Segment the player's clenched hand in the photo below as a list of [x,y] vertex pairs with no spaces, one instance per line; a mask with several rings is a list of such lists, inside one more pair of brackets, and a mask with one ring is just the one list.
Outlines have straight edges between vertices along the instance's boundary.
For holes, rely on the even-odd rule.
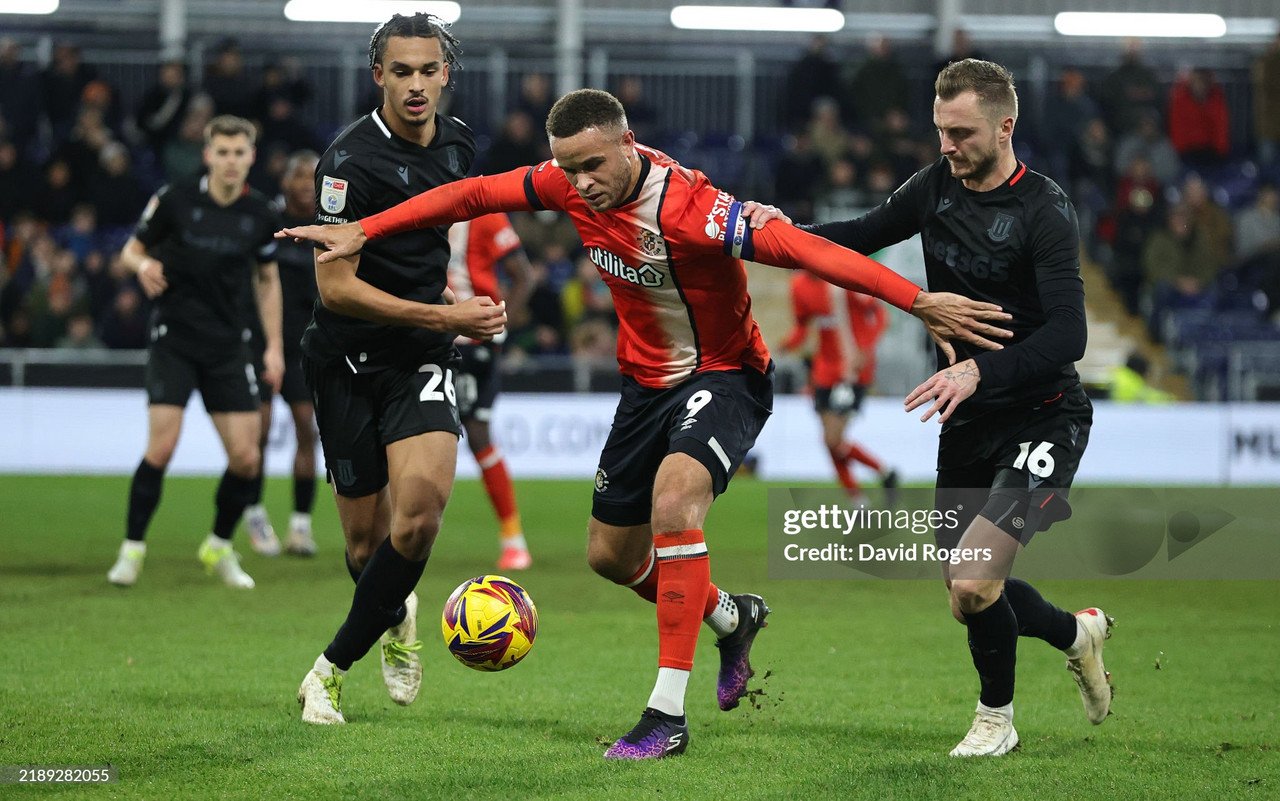
[[488,296],[470,298],[447,308],[448,312],[448,330],[478,340],[489,340],[503,331],[507,320],[504,301],[496,305]]
[[263,355],[263,381],[271,386],[275,393],[280,393],[285,369],[284,357],[281,348],[267,348]]
[[935,413],[939,413],[938,423],[945,423],[960,404],[974,393],[980,380],[980,371],[974,360],[970,359],[941,370],[913,390],[904,401],[905,411],[910,412],[928,403],[933,402],[921,418],[922,423],[929,420]]
[[1004,346],[986,337],[1007,338],[1014,336],[1012,332],[992,323],[1010,321],[1013,317],[994,304],[981,302],[952,293],[934,293],[921,291],[918,295],[910,313],[922,320],[931,336],[947,358],[948,364],[954,364],[956,356],[949,340],[959,340],[989,350],[999,350]]
[[771,205],[762,204],[755,201],[745,201],[742,206],[741,215],[748,220],[751,228],[756,229],[763,228],[765,224],[774,219],[779,219],[788,224],[792,223],[792,219],[779,209]]
[[168,287],[164,272],[163,264],[154,258],[147,258],[139,266],[137,274],[141,286],[147,298],[154,299],[163,293]]
[[316,258],[317,263],[328,263],[340,258],[354,255],[360,252],[367,240],[363,230],[357,221],[338,225],[314,225],[285,228],[275,233],[277,239],[293,238],[297,242],[312,242],[316,247],[325,251]]

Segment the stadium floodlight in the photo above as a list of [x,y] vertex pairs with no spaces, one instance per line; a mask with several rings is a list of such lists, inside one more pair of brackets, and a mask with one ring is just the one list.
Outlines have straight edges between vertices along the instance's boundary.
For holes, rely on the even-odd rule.
[[1058,33],[1066,36],[1212,38],[1221,38],[1226,32],[1226,22],[1221,16],[1214,14],[1192,13],[1132,13],[1110,12],[1062,12],[1054,17],[1054,27]]
[[284,7],[284,16],[291,21],[324,22],[374,23],[384,22],[394,14],[410,15],[417,12],[431,13],[446,23],[456,22],[461,14],[460,4],[449,0],[358,0],[289,0]]
[[59,0],[0,0],[0,14],[48,15],[56,12],[59,6]]
[[673,8],[670,15],[672,25],[680,29],[703,30],[797,32],[837,32],[845,26],[845,17],[839,10],[823,8],[763,7],[680,5]]

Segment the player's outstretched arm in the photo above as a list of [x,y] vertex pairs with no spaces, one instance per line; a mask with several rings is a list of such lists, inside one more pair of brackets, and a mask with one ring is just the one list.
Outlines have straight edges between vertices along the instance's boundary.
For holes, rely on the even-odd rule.
[[939,416],[938,423],[945,423],[960,404],[974,393],[981,379],[980,368],[972,358],[958,364],[951,365],[939,371],[915,388],[904,400],[904,409],[909,412],[931,402],[932,404],[921,417],[922,422],[929,420],[936,412]]
[[446,184],[424,192],[384,211],[355,222],[337,225],[305,226],[283,229],[276,234],[276,238],[293,238],[299,241],[311,241],[324,251],[316,256],[317,263],[324,264],[359,253],[366,242],[406,231],[445,225],[471,219],[488,213],[534,209],[525,191],[525,178],[529,168],[521,168],[499,175],[468,178]]
[[973,300],[951,293],[930,293],[871,259],[827,240],[776,222],[755,232],[753,239],[756,260],[779,267],[806,270],[832,284],[879,298],[921,319],[930,335],[946,355],[949,363],[954,363],[955,353],[949,341],[958,340],[989,350],[998,350],[1003,346],[996,340],[1011,337],[1013,333],[995,324],[1013,319],[997,305]]

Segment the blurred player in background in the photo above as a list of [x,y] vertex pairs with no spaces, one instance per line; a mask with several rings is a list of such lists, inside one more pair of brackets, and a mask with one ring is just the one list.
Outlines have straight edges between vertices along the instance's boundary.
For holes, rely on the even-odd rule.
[[[302,373],[300,343],[317,297],[313,253],[311,247],[289,240],[280,243],[277,260],[283,297],[283,342],[285,366],[280,394],[291,410],[296,446],[292,470],[294,509],[291,515],[285,549],[289,554],[312,557],[316,552],[311,523],[316,484],[314,407]],[[303,150],[291,154],[281,181],[281,214],[286,225],[305,224],[315,219],[314,171],[319,157],[313,151]],[[273,403],[272,393],[263,390],[260,447],[264,460],[255,491],[254,502],[245,510],[244,523],[254,551],[266,556],[278,556],[281,547],[261,498],[265,477],[265,457],[272,419]],[[251,343],[261,342],[261,327],[250,318]],[[257,365],[261,384],[262,364]]]
[[254,158],[255,129],[248,120],[220,115],[205,127],[203,159],[209,171],[203,177],[163,187],[150,201],[135,232],[122,249],[121,262],[136,273],[144,292],[154,301],[146,378],[148,401],[148,438],[146,450],[130,484],[126,536],[107,579],[114,584],[128,587],[137,581],[145,554],[145,534],[160,499],[164,473],[176,448],[189,395],[198,387],[228,457],[228,467],[217,487],[213,528],[199,550],[199,559],[229,586],[251,590],[255,582],[241,567],[231,544],[232,534],[260,479],[260,386],[245,332],[244,309],[247,296],[254,296],[265,334],[262,376],[269,386],[278,387],[283,371],[280,286],[275,258],[277,244],[271,236],[281,219],[267,198],[245,184]]
[[[496,565],[499,571],[528,569],[532,562],[517,507],[514,489],[504,456],[491,438],[490,420],[500,385],[499,358],[505,333],[487,342],[459,336],[456,343],[462,359],[456,378],[458,406],[468,445],[481,470],[484,486],[499,522],[501,551]],[[498,276],[499,269],[508,279],[512,288],[506,301],[509,320],[523,320],[530,290],[530,267],[518,237],[506,214],[493,214],[453,224],[450,229],[449,286],[458,302],[477,296],[486,296],[497,302],[502,299]]]
[[[380,640],[383,681],[393,701],[405,706],[417,698],[422,675],[416,627],[417,596],[413,592],[423,573],[453,487],[461,430],[454,381],[459,359],[453,341],[458,334],[484,340],[503,332],[506,317],[502,306],[483,296],[450,304],[447,230],[437,227],[387,239],[356,257],[316,262],[315,273],[320,298],[302,342],[304,376],[312,394],[321,441],[345,539],[347,567],[356,585],[349,613],[332,640],[305,675],[298,692],[304,723],[342,725],[341,691],[346,672]],[[437,17],[419,12],[410,16],[395,15],[376,30],[369,46],[369,67],[383,97],[381,105],[342,131],[322,157],[316,170],[317,222],[340,222],[359,218],[466,175],[476,155],[473,134],[463,122],[436,112],[457,56],[457,41]]]
[[1073,363],[1084,354],[1087,330],[1079,257],[1080,236],[1074,206],[1054,181],[1030,170],[1015,156],[1011,139],[1018,115],[1018,99],[1009,70],[990,62],[967,58],[946,66],[936,77],[933,115],[942,157],[913,176],[880,205],[857,219],[808,227],[843,246],[871,253],[921,233],[929,286],[997,304],[1013,314],[1014,339],[1000,352],[980,352],[961,343],[958,364],[938,353],[938,365],[949,364],[906,396],[907,412],[927,406],[922,422],[937,414],[941,424],[935,502],[938,512],[958,513],[961,526],[936,529],[939,547],[969,553],[968,561],[943,566],[953,616],[967,627],[969,648],[980,682],[980,697],[971,729],[950,754],[959,757],[1003,755],[1019,745],[1012,714],[1018,636],[1040,638],[1065,653],[1091,724],[1101,724],[1109,713],[1112,693],[1101,655],[1113,621],[1098,608],[1087,608],[1073,615],[1049,603],[1027,582],[1008,576],[1016,555],[1034,534],[1071,515],[1067,496],[1089,438],[1093,412]]
[[864,448],[845,436],[851,417],[859,411],[868,388],[874,381],[876,362],[876,345],[886,325],[887,314],[881,302],[864,294],[844,290],[802,270],[792,278],[790,290],[794,325],[783,344],[783,350],[795,351],[805,343],[811,324],[817,328],[817,346],[811,357],[810,380],[816,410],[821,420],[824,442],[840,482],[855,503],[864,504],[867,499],[853,473],[851,462],[860,462],[878,473],[885,492],[887,506],[895,505],[899,476]]
[[997,307],[949,295],[931,295],[873,261],[781,223],[752,231],[740,214],[741,204],[702,175],[635,141],[620,103],[609,93],[585,88],[565,95],[553,107],[546,124],[554,161],[439,187],[379,215],[346,225],[304,227],[281,233],[313,240],[328,250],[317,261],[342,260],[365,245],[396,241],[396,234],[501,211],[550,209],[567,212],[614,298],[619,319],[618,360],[623,379],[622,397],[600,460],[589,528],[588,561],[595,571],[657,605],[659,676],[639,722],[605,752],[608,759],[654,759],[684,752],[690,737],[683,705],[701,621],[716,633],[722,659],[716,697],[723,711],[737,707],[753,674],[748,655],[769,611],[760,595],[726,593],[712,583],[703,523],[714,498],[722,493],[772,411],[772,360],[752,315],[743,259],[813,271],[849,289],[871,293],[921,317],[938,340],[954,337],[999,348],[983,336],[1002,336],[1001,330],[984,321],[1003,318]]

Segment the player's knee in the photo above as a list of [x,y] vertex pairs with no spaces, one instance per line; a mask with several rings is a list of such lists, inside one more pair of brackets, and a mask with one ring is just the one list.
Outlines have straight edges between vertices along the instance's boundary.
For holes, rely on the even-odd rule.
[[166,468],[172,459],[176,448],[176,440],[173,441],[155,442],[149,444],[144,457],[146,461],[154,467],[162,469]]
[[[358,570],[362,570],[371,558],[377,547],[375,540],[371,535],[360,539],[349,539],[346,549],[352,563]],[[368,534],[372,535],[372,526],[368,532]]]
[[653,532],[678,531],[700,527],[702,522],[698,519],[699,505],[689,493],[680,488],[671,487],[655,493],[651,515]]
[[232,474],[246,478],[251,478],[256,476],[260,468],[261,460],[261,452],[255,443],[230,448],[228,452],[228,469]]
[[824,431],[823,438],[824,445],[834,458],[837,456],[837,452],[843,443],[843,438],[841,433],[829,431]]
[[592,570],[600,576],[616,583],[624,581],[635,572],[635,568],[627,565],[622,553],[603,542],[596,540],[589,540],[587,554],[587,561]]
[[999,594],[999,585],[992,582],[977,580],[957,579],[952,581],[951,588],[951,594],[953,609],[963,614],[974,614],[988,607],[995,601]]
[[438,511],[426,511],[402,516],[398,524],[392,532],[393,544],[400,553],[410,560],[419,561],[428,557],[441,527],[442,517],[442,510]]

